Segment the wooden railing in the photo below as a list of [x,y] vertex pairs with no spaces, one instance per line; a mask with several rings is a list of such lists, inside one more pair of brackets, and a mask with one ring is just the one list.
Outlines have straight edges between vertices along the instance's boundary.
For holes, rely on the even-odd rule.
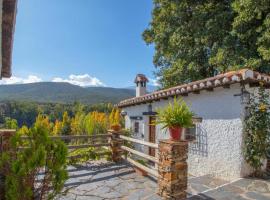
[[[166,199],[182,199],[186,199],[187,181],[187,162],[186,162],[188,151],[188,142],[186,141],[160,140],[158,144],[151,143],[122,135],[118,132],[109,130],[107,134],[100,134],[88,136],[89,135],[56,136],[51,136],[52,139],[60,139],[68,143],[72,143],[72,145],[68,145],[69,150],[92,147],[102,147],[103,149],[107,149],[112,159],[112,161],[117,162],[122,160],[123,151],[129,154],[138,156],[144,159],[155,163],[155,166],[158,165],[158,170],[155,168],[151,168],[142,164],[128,156],[126,158],[127,161],[136,167],[143,170],[153,176],[158,178],[158,194]],[[10,149],[9,145],[11,136],[15,134],[15,131],[3,130],[0,134],[1,141],[0,146],[0,153],[11,150]],[[134,149],[127,145],[130,143],[134,143],[157,149],[159,158],[149,155]],[[33,139],[23,135],[22,139]],[[83,145],[81,140],[88,143]],[[80,140],[76,143],[72,141]],[[81,155],[76,155],[73,157],[78,157]],[[25,147],[22,148],[27,148],[27,141]],[[103,140],[105,138],[109,140]],[[129,143],[126,145],[123,143]]]
[[[107,138],[110,137],[110,134],[98,134],[94,135],[68,135],[54,136],[50,136],[48,137],[54,140],[60,139],[66,143],[72,143],[72,141],[80,140],[83,139],[87,140],[87,144],[77,144],[67,145],[67,148],[71,150],[74,149],[78,149],[94,147],[103,147],[110,146]],[[32,139],[28,136],[22,136],[20,137],[24,140],[27,140]],[[28,147],[26,147],[21,147],[18,149],[24,149]],[[80,143],[84,143],[86,142],[82,142]],[[97,140],[100,139],[102,140]],[[105,139],[107,140],[104,140]]]
[[[123,145],[121,147],[122,151],[123,150],[130,153],[140,157],[147,160],[151,161],[157,164],[158,164],[158,160],[157,158],[131,148]],[[158,171],[154,168],[150,168],[144,165],[129,157],[126,157],[126,160],[133,165],[139,168],[156,177],[158,177]],[[158,149],[158,144],[148,142],[125,136],[121,135],[120,134],[120,138],[126,141],[134,143],[143,145],[149,147],[153,148]]]

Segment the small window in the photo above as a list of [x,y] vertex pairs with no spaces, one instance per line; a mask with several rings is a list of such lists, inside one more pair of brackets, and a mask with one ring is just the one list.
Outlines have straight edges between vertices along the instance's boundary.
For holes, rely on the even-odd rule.
[[195,141],[196,139],[196,125],[194,125],[194,127],[189,128],[185,129],[185,140],[190,141]]
[[134,125],[134,131],[135,133],[139,133],[139,122],[135,122]]

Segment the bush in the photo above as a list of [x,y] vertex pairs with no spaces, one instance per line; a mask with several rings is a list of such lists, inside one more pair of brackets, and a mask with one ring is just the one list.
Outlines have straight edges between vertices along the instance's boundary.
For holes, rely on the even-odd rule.
[[[12,200],[53,199],[62,189],[65,181],[68,177],[66,169],[67,147],[62,141],[58,140],[54,141],[48,137],[49,135],[49,128],[43,123],[36,122],[32,128],[28,129],[24,129],[23,133],[31,138],[27,141],[24,141],[20,138],[21,134],[19,131],[12,139],[12,151],[1,154],[0,163],[0,168],[2,173],[5,174],[5,196],[7,200]],[[17,148],[25,145],[27,148],[18,151]]]
[[250,104],[248,108],[249,114],[246,118],[244,123],[245,139],[245,147],[244,149],[245,159],[250,166],[254,168],[255,172],[254,173],[255,176],[261,176],[262,174],[261,168],[263,164],[263,160],[267,158],[267,153],[270,149],[270,123],[269,100],[269,94],[266,92],[262,82],[257,95],[258,96],[252,95]]

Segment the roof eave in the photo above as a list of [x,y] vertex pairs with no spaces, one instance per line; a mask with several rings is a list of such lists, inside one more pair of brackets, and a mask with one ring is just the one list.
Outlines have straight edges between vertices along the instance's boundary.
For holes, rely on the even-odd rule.
[[12,57],[13,41],[15,28],[17,9],[17,0],[2,0],[2,12],[1,37],[1,51],[2,61],[0,77],[4,77],[7,78],[11,77],[12,74],[11,69],[12,61]]
[[210,90],[219,87],[227,87],[233,84],[238,83],[242,84],[253,83],[263,82],[270,86],[270,76],[265,74],[258,73],[248,69],[241,69],[243,70],[229,72],[224,74],[217,75],[217,76],[185,84],[170,88],[154,92],[150,94],[121,101],[117,106],[120,108],[128,107],[136,105],[141,104],[149,103],[154,101],[158,101],[162,99],[168,99],[169,97],[180,96],[185,96],[189,93],[198,93],[202,90]]

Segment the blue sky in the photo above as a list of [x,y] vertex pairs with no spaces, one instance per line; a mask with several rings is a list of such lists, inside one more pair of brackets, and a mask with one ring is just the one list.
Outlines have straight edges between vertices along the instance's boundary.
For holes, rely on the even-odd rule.
[[13,78],[5,83],[22,82],[24,83],[38,81],[66,81],[78,84],[85,81],[89,85],[103,85],[117,87],[125,87],[133,85],[134,76],[138,73],[145,73],[149,78],[154,78],[153,73],[155,69],[152,63],[154,51],[153,46],[147,46],[142,39],[141,34],[151,20],[152,0],[39,0],[19,0],[13,52]]

